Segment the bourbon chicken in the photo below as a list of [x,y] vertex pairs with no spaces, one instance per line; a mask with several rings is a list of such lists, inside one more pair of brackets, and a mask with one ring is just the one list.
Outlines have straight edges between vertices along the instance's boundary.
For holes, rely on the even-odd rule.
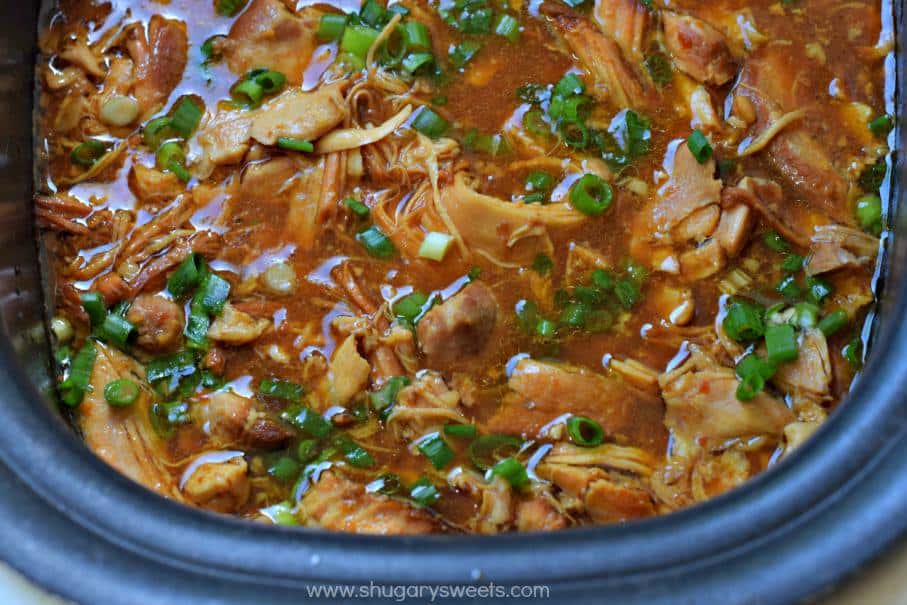
[[879,0],[687,0],[469,1],[388,0],[293,2],[286,0],[62,1],[40,40],[36,215],[49,277],[59,402],[91,450],[134,483],[189,506],[266,523],[372,534],[497,533],[628,522],[685,508],[732,489],[770,467],[809,438],[846,396],[865,359],[863,329],[875,301],[874,277],[887,218],[891,98],[886,98],[886,60],[893,48],[890,16]]

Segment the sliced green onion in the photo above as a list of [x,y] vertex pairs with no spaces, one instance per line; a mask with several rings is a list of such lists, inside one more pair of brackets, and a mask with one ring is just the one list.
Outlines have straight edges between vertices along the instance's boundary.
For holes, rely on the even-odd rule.
[[433,53],[423,52],[413,53],[408,55],[403,59],[402,64],[403,69],[409,74],[413,74],[423,67],[430,65],[434,62],[434,57]]
[[396,301],[393,306],[393,312],[396,318],[409,325],[414,325],[423,312],[423,310],[428,301],[428,296],[422,292],[416,291]]
[[473,464],[481,471],[485,471],[502,459],[514,455],[522,445],[522,441],[513,436],[498,434],[493,434],[480,437],[471,443],[468,448],[468,454]]
[[444,424],[444,434],[453,437],[472,439],[476,437],[477,431],[477,427],[472,424]]
[[188,173],[185,168],[186,156],[181,144],[175,141],[171,141],[163,144],[156,153],[156,162],[157,166],[160,170],[172,172],[178,176],[181,180],[187,181],[189,177]]
[[794,313],[791,319],[791,324],[803,329],[809,329],[815,327],[818,322],[818,318],[820,310],[817,305],[809,302],[799,302],[794,307]]
[[80,300],[84,309],[88,315],[92,326],[97,326],[104,322],[107,315],[107,309],[103,298],[101,294],[97,292],[85,292],[80,294]]
[[713,151],[711,146],[705,136],[698,129],[693,131],[687,139],[687,146],[699,164],[704,164],[712,157]]
[[449,55],[450,61],[452,65],[457,68],[462,68],[472,60],[482,47],[480,43],[474,40],[464,40],[453,48]]
[[586,322],[586,330],[593,333],[600,333],[608,330],[614,325],[614,316],[608,311],[604,309],[600,309],[591,311]]
[[234,85],[231,91],[231,96],[235,102],[250,108],[255,108],[259,106],[264,96],[264,89],[257,82],[250,80],[243,80]]
[[428,232],[425,237],[418,252],[419,257],[437,261],[442,261],[446,255],[454,239],[454,237],[446,233],[438,232]]
[[296,403],[300,402],[305,391],[301,385],[290,381],[275,379],[263,379],[259,385],[258,392],[262,395],[287,400]]
[[91,376],[97,354],[97,350],[93,341],[87,340],[79,351],[72,359],[69,370],[69,376],[58,386],[62,402],[71,407],[77,406],[82,402],[85,392],[91,389]]
[[844,327],[848,322],[848,317],[846,311],[839,309],[830,313],[820,320],[817,327],[823,332],[826,337],[830,337]]
[[153,150],[157,150],[164,141],[175,136],[171,125],[171,119],[168,115],[150,120],[143,128],[143,141],[146,146]]
[[401,64],[403,60],[407,55],[410,49],[407,40],[404,26],[399,25],[391,31],[389,36],[385,39],[380,48],[380,63],[386,67],[395,67]]
[[203,107],[199,107],[196,101],[191,97],[183,97],[176,105],[170,117],[170,127],[184,139],[188,139],[196,129],[202,118],[204,111]]
[[554,266],[553,260],[547,255],[543,253],[538,253],[535,258],[531,267],[535,271],[541,275],[546,275],[551,272]]
[[521,300],[516,303],[515,310],[518,319],[525,332],[534,333],[539,319],[539,315],[537,306],[533,301]]
[[491,8],[482,7],[484,8],[467,8],[460,14],[460,18],[456,21],[456,25],[463,33],[472,34],[483,34],[490,33],[492,27],[494,12]]
[[638,286],[632,280],[626,279],[620,279],[615,282],[614,288],[614,292],[622,306],[627,310],[631,309],[641,300],[642,296]]
[[317,33],[318,41],[325,42],[337,41],[341,39],[347,24],[348,18],[346,14],[325,14],[321,16]]
[[444,135],[450,126],[448,122],[428,107],[423,107],[415,117],[412,122],[412,127],[429,138],[438,138]]
[[132,405],[138,398],[140,394],[140,386],[135,382],[128,379],[118,379],[108,383],[104,389],[104,396],[108,403],[113,406],[122,407]]
[[124,318],[119,315],[111,313],[107,315],[103,322],[97,327],[96,332],[100,338],[121,348],[125,346],[129,337],[135,329],[134,325]]
[[780,234],[775,231],[768,231],[763,234],[763,239],[766,245],[772,250],[776,252],[786,252],[790,250],[790,245]]
[[843,358],[848,361],[848,362],[854,370],[858,370],[862,368],[863,360],[863,344],[861,339],[857,336],[850,340],[845,346],[842,351]]
[[798,349],[796,333],[792,325],[786,324],[773,325],[766,328],[765,337],[768,363],[779,364],[796,360],[798,356]]
[[583,176],[574,184],[570,191],[570,201],[574,208],[589,216],[599,216],[609,208],[612,202],[613,192],[609,184],[600,177],[590,173]]
[[390,4],[387,8],[388,13],[393,14],[398,14],[402,17],[406,17],[410,14],[410,10],[404,5],[398,2],[396,3]]
[[294,480],[300,471],[300,465],[290,457],[285,456],[278,459],[272,466],[268,468],[268,474],[281,483],[288,483]]
[[394,376],[387,379],[385,383],[380,389],[369,394],[369,399],[372,406],[379,414],[384,415],[393,407],[401,390],[411,382],[407,376]]
[[417,446],[419,450],[431,463],[437,470],[442,470],[454,457],[454,453],[439,433],[435,432],[428,435],[420,440]]
[[604,431],[599,423],[589,418],[581,416],[571,416],[567,421],[566,425],[568,434],[573,443],[583,447],[593,447],[601,444],[604,439]]
[[784,272],[793,273],[800,271],[802,269],[805,260],[803,256],[796,254],[788,254],[781,263],[781,267]]
[[877,160],[877,161],[863,170],[858,180],[861,189],[867,192],[877,192],[883,184],[888,171],[887,163],[884,157]]
[[855,211],[856,217],[859,224],[862,229],[873,234],[877,235],[881,232],[882,226],[882,202],[880,196],[873,194],[869,194],[861,197],[857,200]]
[[515,43],[519,40],[520,34],[520,26],[518,20],[510,15],[506,14],[501,14],[497,19],[494,28],[495,34],[499,35],[509,40],[510,42]]
[[368,206],[352,197],[349,197],[343,200],[343,204],[356,216],[362,219],[369,218],[370,212]]
[[94,139],[88,139],[73,149],[70,154],[70,158],[73,163],[81,167],[89,168],[95,165],[107,152],[107,147],[104,142]]
[[589,311],[588,306],[580,302],[573,301],[567,304],[561,313],[559,320],[559,324],[577,328],[581,328],[585,326],[586,321]]
[[806,281],[808,291],[807,292],[808,299],[817,305],[821,305],[826,298],[832,294],[833,290],[832,286],[820,277],[809,276]]
[[595,269],[591,275],[591,283],[597,288],[602,291],[608,291],[614,288],[615,282],[612,274],[602,269]]
[[219,35],[215,35],[206,39],[200,47],[200,51],[204,59],[204,66],[211,62],[220,60],[222,57],[222,52],[214,44],[220,40],[225,40],[227,36]]
[[764,308],[760,305],[743,300],[736,300],[729,305],[722,323],[724,330],[729,337],[738,342],[744,342],[758,339],[765,333]]
[[550,130],[548,125],[544,118],[544,114],[541,110],[533,109],[524,113],[522,122],[525,129],[531,134],[537,136],[541,136],[550,134]]
[[238,12],[244,8],[248,0],[215,0],[215,10],[219,15],[229,17],[235,16]]
[[551,320],[542,318],[536,323],[535,330],[536,334],[541,338],[547,340],[554,338],[557,332],[557,325]]
[[296,449],[296,454],[299,461],[304,463],[313,459],[316,455],[319,442],[315,439],[307,439],[299,442],[299,443]]
[[512,457],[508,457],[495,464],[489,472],[490,476],[499,476],[503,478],[515,489],[520,489],[529,483],[529,478],[525,467],[519,461]]
[[423,50],[431,50],[431,38],[428,28],[423,23],[416,21],[407,21],[404,25],[404,35],[410,50],[416,51]]
[[197,295],[190,304],[190,310],[184,330],[184,335],[187,339],[191,347],[197,349],[208,349],[207,333],[210,327],[210,319],[209,314],[205,308],[200,304]]
[[372,27],[380,27],[388,21],[387,9],[375,0],[365,0],[360,10],[359,15],[360,19]]
[[349,53],[359,59],[364,61],[370,48],[376,41],[380,33],[372,28],[361,25],[350,25],[344,30],[341,42],[341,49]]
[[333,440],[334,445],[343,452],[345,460],[352,466],[359,468],[367,468],[373,466],[375,463],[374,459],[368,451],[346,435],[341,434],[336,436]]
[[188,351],[181,351],[181,352],[165,357],[153,360],[146,365],[146,377],[151,384],[164,379],[179,379],[192,374],[196,371],[194,355]]
[[581,79],[574,73],[569,73],[564,76],[561,79],[554,87],[554,94],[559,96],[566,97],[581,94],[585,92],[585,85]]
[[781,280],[776,287],[776,291],[784,296],[787,300],[794,300],[800,297],[803,292],[796,280],[793,276],[788,275]]
[[211,315],[219,315],[222,311],[230,292],[230,283],[212,272],[207,272],[201,282],[199,288],[196,294],[196,299],[204,310]]
[[168,279],[167,284],[168,291],[177,299],[182,297],[187,294],[197,286],[201,278],[204,265],[204,261],[200,255],[193,253],[186,257]]
[[574,149],[585,149],[589,146],[591,139],[591,132],[587,126],[583,123],[575,121],[568,121],[564,120],[559,122],[557,128],[558,132],[566,145]]
[[385,495],[390,496],[399,494],[403,488],[402,482],[399,476],[393,473],[383,473],[366,486],[366,491],[370,493],[376,492]]
[[440,494],[437,488],[431,482],[428,478],[423,477],[414,483],[410,490],[410,498],[418,504],[422,506],[429,506],[437,502],[440,498]]
[[306,407],[301,407],[285,411],[281,416],[286,420],[309,435],[316,438],[321,438],[325,437],[331,433],[334,425],[312,410]]
[[314,151],[314,145],[310,142],[305,140],[289,138],[290,137],[279,137],[277,141],[278,148],[299,152],[310,153]]
[[283,73],[272,70],[268,70],[258,74],[254,78],[255,83],[259,85],[263,90],[264,94],[269,95],[275,94],[278,92],[285,86],[287,79]]
[[360,232],[356,235],[356,240],[365,247],[366,251],[373,257],[381,259],[387,259],[392,257],[396,254],[396,249],[393,243],[387,235],[376,226],[374,225]]
[[886,113],[875,118],[868,123],[868,127],[874,136],[878,138],[885,138],[894,126],[894,118]]
[[549,173],[541,171],[532,171],[527,177],[525,183],[526,190],[533,191],[546,192],[551,190],[554,185],[554,178]]

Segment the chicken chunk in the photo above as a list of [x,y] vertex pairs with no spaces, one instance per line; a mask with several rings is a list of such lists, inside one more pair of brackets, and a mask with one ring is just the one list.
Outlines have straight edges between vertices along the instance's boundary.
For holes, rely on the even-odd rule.
[[665,424],[672,433],[688,444],[719,444],[730,439],[763,435],[780,437],[786,425],[795,419],[793,413],[778,400],[766,392],[759,392],[752,401],[742,402],[735,397],[739,380],[732,369],[723,367],[697,346],[690,345],[691,355],[681,366],[659,377],[663,398],[667,406]]
[[550,18],[555,28],[560,34],[594,81],[591,91],[594,96],[601,100],[608,100],[616,106],[640,108],[649,107],[653,102],[655,93],[648,81],[640,77],[625,59],[617,42],[597,29],[592,23],[583,16],[562,4],[549,1],[541,5],[541,12]]
[[356,395],[364,390],[368,383],[371,367],[367,360],[360,355],[357,344],[357,339],[355,335],[349,335],[334,353],[330,367],[333,401],[340,405],[345,405]]
[[342,81],[332,84],[324,85],[313,91],[290,90],[273,99],[256,111],[250,130],[250,136],[262,144],[274,145],[280,137],[312,141],[316,140],[342,122],[347,114],[347,107],[342,93],[346,84]]
[[779,366],[773,382],[797,399],[804,398],[820,402],[831,398],[830,389],[832,378],[832,368],[826,339],[823,333],[817,329],[810,329],[805,332],[800,339],[798,356],[796,360]]
[[[148,488],[168,497],[180,499],[176,483],[167,467],[168,459],[164,442],[159,438],[151,424],[150,407],[153,401],[152,391],[145,381],[144,368],[135,360],[112,347],[96,342],[94,346],[97,353],[90,380],[91,390],[85,393],[84,399],[77,409],[78,424],[88,446],[96,455],[126,476]],[[104,387],[116,379],[128,379],[140,385],[140,394],[138,400],[128,407],[116,407],[109,405],[104,396]]]
[[665,10],[662,15],[665,43],[678,69],[700,82],[716,85],[722,85],[730,81],[735,75],[736,67],[724,36],[710,25],[697,18]]
[[489,429],[495,432],[534,437],[542,427],[567,413],[588,417],[600,423],[608,437],[619,442],[631,443],[651,452],[663,452],[667,441],[667,435],[662,424],[663,404],[658,397],[636,388],[614,375],[605,376],[577,367],[527,359],[519,360],[514,368],[508,384],[513,393],[506,397],[503,404],[489,422]]
[[318,43],[316,37],[320,14],[313,10],[303,10],[300,17],[291,13],[280,0],[253,0],[249,6],[234,23],[223,46],[223,52],[230,68],[236,75],[241,75],[253,69],[263,67],[281,72],[286,75],[289,83],[295,85],[302,82],[305,70]]
[[514,520],[514,511],[512,491],[507,481],[500,477],[495,477],[490,483],[473,471],[462,470],[458,472],[452,472],[449,480],[450,486],[469,495],[476,500],[476,511],[466,524],[471,531],[487,534],[499,533],[508,529]]
[[853,228],[839,225],[824,225],[815,228],[811,241],[811,257],[806,269],[809,274],[816,275],[833,271],[847,267],[860,267],[872,262],[878,254],[879,240],[871,235]]
[[219,447],[229,447],[237,444],[259,449],[272,450],[285,444],[294,435],[291,431],[255,408],[253,400],[239,395],[231,391],[221,390],[204,396],[198,399],[191,408],[192,421]]
[[428,311],[417,325],[417,335],[422,351],[432,363],[449,363],[461,358],[480,352],[487,344],[497,321],[498,304],[491,289],[482,282],[473,282],[452,297]]
[[206,335],[211,339],[223,344],[238,346],[250,343],[258,339],[272,324],[269,320],[255,317],[238,309],[228,302],[224,305],[223,312],[211,324]]
[[202,151],[196,169],[200,176],[207,177],[216,166],[236,164],[242,161],[250,147],[249,135],[254,113],[243,110],[220,110],[200,128],[196,136]]
[[185,186],[173,172],[164,172],[138,164],[134,164],[129,175],[129,185],[132,192],[142,204],[160,205],[172,201],[185,191]]
[[125,318],[135,326],[137,335],[136,340],[137,345],[149,351],[159,353],[172,351],[181,344],[184,325],[184,315],[183,308],[173,301],[158,295],[146,294],[139,294],[131,305]]
[[155,112],[163,106],[182,78],[188,59],[188,36],[185,23],[172,19],[168,19],[156,14],[151,17],[146,34],[138,28],[132,32],[133,38],[127,43],[135,66],[135,85],[133,93],[144,115],[148,115]]
[[183,492],[190,501],[201,507],[221,513],[235,513],[241,510],[248,500],[251,492],[251,487],[248,475],[248,464],[242,457],[238,456],[225,462],[203,464],[196,468],[183,487]]
[[410,439],[424,434],[430,429],[446,423],[465,423],[467,420],[460,409],[460,394],[455,390],[451,389],[437,372],[426,370],[418,374],[413,383],[400,390],[397,401],[388,418],[388,425],[400,428],[403,435]]
[[550,481],[582,504],[582,511],[594,521],[600,523],[612,523],[653,516],[656,511],[651,497],[648,492],[632,482],[607,473],[601,469],[560,464],[542,464],[538,470],[540,476]]
[[330,469],[322,474],[301,500],[299,510],[300,520],[304,525],[337,531],[384,535],[423,534],[443,531],[443,526],[427,511],[379,494],[368,493],[363,485],[347,478]]
[[596,0],[592,13],[594,20],[604,32],[616,42],[626,57],[641,63],[645,49],[643,43],[646,29],[649,19],[649,13],[639,0]]
[[552,500],[551,496],[539,494],[519,500],[516,507],[515,516],[516,529],[523,532],[534,531],[551,531],[566,528],[569,524],[569,520],[565,514],[561,512]]

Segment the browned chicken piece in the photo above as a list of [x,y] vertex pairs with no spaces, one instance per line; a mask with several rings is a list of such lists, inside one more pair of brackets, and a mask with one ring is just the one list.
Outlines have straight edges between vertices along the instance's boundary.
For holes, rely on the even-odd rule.
[[[825,149],[811,135],[801,121],[785,128],[772,139],[767,148],[768,155],[777,172],[794,187],[804,199],[839,223],[850,225],[853,221],[847,202],[848,183],[835,167]],[[802,105],[796,94],[798,74],[793,71],[800,64],[790,61],[785,47],[777,45],[768,45],[751,54],[746,61],[735,93],[749,100],[756,114],[755,132],[762,132],[769,128],[785,113],[800,109]]]
[[[102,459],[123,474],[146,487],[168,497],[180,499],[178,488],[167,467],[168,458],[166,444],[159,438],[151,424],[150,407],[153,401],[153,395],[145,380],[145,369],[134,359],[107,345],[95,342],[97,355],[91,374],[90,389],[77,409],[78,425],[89,448]],[[117,379],[128,379],[140,385],[140,395],[137,401],[128,407],[116,407],[109,405],[104,396],[104,389],[107,384]]]
[[430,429],[448,423],[466,423],[467,420],[460,409],[460,396],[458,392],[450,388],[439,373],[430,370],[426,370],[419,373],[411,384],[400,390],[397,401],[388,418],[388,425],[399,429],[404,437],[411,439],[424,434]]
[[825,225],[815,227],[811,240],[811,256],[806,269],[807,273],[814,275],[830,272],[847,267],[854,268],[869,264],[875,260],[879,249],[879,242],[878,238],[857,229],[840,225]]
[[333,402],[340,405],[345,405],[356,395],[366,388],[371,370],[370,364],[358,351],[357,339],[355,335],[349,335],[335,351],[330,366],[331,393]]
[[185,186],[173,172],[162,172],[135,162],[129,175],[129,185],[132,192],[142,204],[151,205],[161,205],[172,201],[186,190]]
[[729,449],[713,456],[705,456],[697,461],[693,466],[690,479],[691,493],[695,501],[700,502],[719,495],[739,486],[751,476],[752,466],[745,452],[734,449]]
[[596,0],[592,13],[593,18],[603,31],[616,42],[626,57],[638,62],[642,61],[645,49],[643,45],[645,32],[649,19],[649,13],[639,0]]
[[135,64],[135,85],[133,93],[144,116],[154,113],[164,105],[172,92],[181,80],[188,60],[188,39],[186,25],[181,21],[165,18],[156,14],[150,18],[146,34],[139,25],[130,31],[131,38],[127,43],[130,54]]
[[624,107],[645,108],[651,105],[654,99],[655,92],[648,80],[641,77],[626,61],[617,42],[597,29],[588,19],[564,5],[548,1],[541,5],[541,12],[550,18],[557,31],[561,34],[571,50],[578,58],[595,83],[589,88],[592,95],[601,100],[609,100],[614,106]]
[[292,86],[301,83],[305,72],[317,43],[316,34],[321,14],[311,9],[302,11],[302,16],[297,16],[287,10],[281,0],[253,0],[247,9],[234,23],[221,49],[233,74],[242,75],[253,69],[263,67],[284,73]]
[[472,471],[462,469],[451,474],[449,481],[450,486],[476,499],[475,512],[464,525],[471,531],[487,534],[494,534],[509,529],[514,519],[513,495],[510,485],[501,477],[495,477],[491,482],[487,481],[480,475]]
[[738,203],[722,210],[720,221],[712,235],[721,247],[730,258],[738,255],[748,240],[754,223],[754,214],[748,205]]
[[507,201],[477,192],[473,180],[464,173],[458,173],[451,185],[442,189],[440,199],[441,205],[463,240],[468,253],[478,254],[503,266],[526,265],[531,264],[539,252],[550,253],[552,249],[551,234],[580,226],[588,217],[562,202],[541,205]]
[[342,81],[336,83],[324,85],[312,91],[289,90],[263,105],[255,114],[250,131],[250,136],[262,144],[274,145],[280,137],[311,141],[316,140],[342,122],[347,114],[347,106],[343,96],[346,83]]
[[221,513],[235,513],[241,510],[248,500],[251,492],[251,487],[248,475],[248,464],[242,457],[238,456],[225,462],[203,464],[196,468],[183,485],[183,492],[189,501],[201,507]]
[[520,499],[517,504],[515,515],[516,530],[525,532],[534,531],[550,531],[565,528],[570,524],[569,520],[552,501],[552,496],[545,494],[534,495]]
[[582,511],[594,521],[600,523],[612,523],[653,516],[656,512],[654,504],[649,493],[633,481],[594,467],[585,467],[560,464],[543,464],[538,467],[539,476],[552,482],[559,488],[580,502]]
[[760,392],[752,401],[742,402],[737,399],[736,392],[740,382],[732,369],[721,366],[710,356],[696,345],[690,345],[690,357],[677,368],[660,376],[659,381],[667,408],[665,424],[672,433],[686,443],[715,445],[734,438],[768,435],[779,437],[787,424],[795,420],[793,413],[781,402],[766,392]]
[[[690,239],[700,241],[709,236],[717,225],[715,220],[705,222],[695,218],[697,212],[719,202],[721,197],[722,182],[715,178],[715,161],[711,158],[700,165],[686,144],[680,142],[673,145],[673,155],[669,149],[666,165],[669,178],[658,190],[658,201],[652,209],[650,217],[658,239],[675,235],[674,239]],[[671,234],[675,228],[679,229],[676,234]]]
[[201,397],[190,407],[193,421],[211,440],[217,447],[228,447],[239,445],[270,450],[284,445],[294,435],[291,431],[255,408],[253,400],[239,395],[231,391],[221,390]]
[[443,526],[427,511],[379,494],[366,492],[364,485],[342,476],[338,471],[330,470],[323,473],[301,500],[299,510],[300,521],[306,526],[338,531],[384,535],[423,534],[443,531]]
[[204,123],[197,133],[197,140],[202,150],[202,154],[196,170],[203,177],[207,177],[216,166],[236,164],[242,161],[250,147],[249,134],[254,114],[245,110],[220,110],[211,119]]
[[272,325],[268,319],[258,318],[238,309],[229,302],[224,305],[222,313],[214,319],[209,328],[207,334],[209,338],[222,344],[234,346],[239,346],[251,343],[258,339]]
[[773,378],[773,382],[796,399],[805,398],[818,402],[827,401],[831,396],[830,389],[832,378],[832,370],[827,343],[824,335],[819,329],[809,329],[800,337],[798,356],[796,360],[779,366],[777,372]]
[[479,352],[486,346],[496,324],[498,312],[498,304],[491,289],[482,282],[478,281],[468,285],[452,297],[428,311],[417,325],[417,335],[421,349],[431,364],[452,362]]
[[716,85],[723,85],[730,81],[736,73],[736,66],[724,36],[706,22],[691,16],[663,10],[662,17],[666,46],[678,69],[700,82]]
[[160,353],[172,351],[181,344],[184,322],[184,312],[182,307],[173,301],[158,295],[148,294],[139,294],[132,303],[126,315],[126,319],[136,327],[136,344],[141,347],[151,352]]
[[509,386],[513,392],[489,421],[490,431],[534,438],[541,428],[567,413],[588,417],[600,423],[609,438],[621,443],[631,443],[651,452],[663,452],[667,442],[667,434],[662,424],[664,408],[659,397],[635,387],[612,374],[605,376],[586,369],[568,365],[537,361],[529,358],[518,361],[510,377]]

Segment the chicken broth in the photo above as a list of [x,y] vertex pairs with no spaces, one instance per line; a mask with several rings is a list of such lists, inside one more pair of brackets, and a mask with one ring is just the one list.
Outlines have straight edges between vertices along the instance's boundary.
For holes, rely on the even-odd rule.
[[787,455],[811,435],[846,394],[864,359],[863,327],[874,302],[873,281],[886,212],[883,203],[892,117],[887,114],[884,66],[893,46],[886,6],[870,0],[690,1],[630,0],[469,0],[311,3],[282,0],[62,1],[41,34],[37,217],[48,266],[60,403],[95,454],[141,485],[186,504],[263,522],[367,533],[499,533],[627,521],[677,510],[730,490]]

